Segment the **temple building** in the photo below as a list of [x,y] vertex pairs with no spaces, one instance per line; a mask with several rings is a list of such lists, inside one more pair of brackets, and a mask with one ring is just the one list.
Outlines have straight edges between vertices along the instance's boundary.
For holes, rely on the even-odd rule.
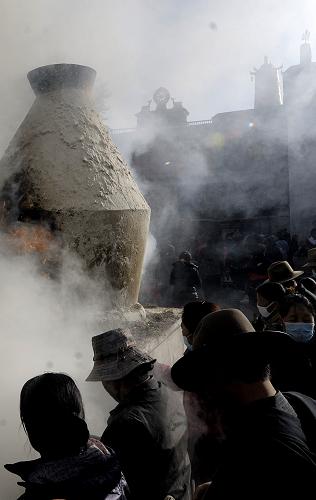
[[152,230],[155,237],[160,241],[188,247],[191,238],[204,237],[211,239],[237,228],[244,232],[273,233],[284,227],[301,236],[307,235],[316,218],[316,206],[314,210],[314,195],[316,187],[316,127],[314,118],[316,109],[316,62],[313,62],[308,32],[305,32],[300,49],[300,62],[283,72],[281,67],[276,67],[265,57],[261,67],[251,72],[255,87],[254,108],[245,110],[220,113],[207,120],[191,122],[187,120],[189,113],[181,103],[171,99],[167,89],[159,88],[153,96],[154,106],[150,100],[137,115],[137,127],[133,130],[112,130],[113,138],[123,153],[132,158],[132,167],[152,209]]

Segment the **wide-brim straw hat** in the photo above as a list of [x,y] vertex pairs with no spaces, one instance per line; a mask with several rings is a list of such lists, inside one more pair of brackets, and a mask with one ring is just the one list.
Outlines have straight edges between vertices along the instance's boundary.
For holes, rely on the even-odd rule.
[[286,261],[279,261],[271,264],[268,269],[268,281],[281,284],[291,280],[295,279],[304,274],[304,271],[298,271],[293,269],[290,264]]
[[308,250],[307,262],[301,267],[306,268],[311,267],[316,268],[316,248],[313,248]]
[[136,343],[129,329],[115,329],[103,333],[92,338],[92,344],[94,352],[94,366],[86,381],[111,381],[118,380],[126,376],[139,366],[147,363],[150,364],[156,362],[151,356],[137,348]]
[[259,366],[264,368],[276,357],[283,356],[286,351],[297,352],[297,346],[294,340],[284,332],[255,332],[251,324],[240,310],[228,309],[209,314],[201,322],[194,336],[193,345],[193,350],[188,352],[174,364],[171,370],[171,375],[174,382],[181,389],[194,392],[202,392],[216,384],[221,384],[227,382],[232,373],[237,377],[242,375],[245,379],[248,372]]

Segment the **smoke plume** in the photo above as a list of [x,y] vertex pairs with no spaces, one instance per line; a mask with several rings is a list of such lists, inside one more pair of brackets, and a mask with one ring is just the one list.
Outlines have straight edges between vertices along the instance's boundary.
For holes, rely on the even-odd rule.
[[[98,72],[97,102],[111,128],[135,127],[135,114],[151,97],[156,88],[163,84],[190,112],[189,120],[209,119],[218,112],[251,108],[253,104],[253,85],[248,74],[254,65],[259,65],[266,53],[274,64],[288,66],[297,63],[300,37],[316,14],[315,2],[311,0],[262,1],[242,0],[224,0],[220,2],[204,0],[129,0],[3,0],[0,28],[2,78],[0,82],[1,107],[0,128],[0,151],[1,155],[29,109],[34,97],[26,78],[27,71],[42,65],[65,62],[93,66]],[[39,274],[37,264],[29,257],[13,256],[8,254],[2,237],[0,243],[0,270],[2,280],[0,310],[2,341],[0,356],[1,370],[0,434],[1,438],[0,464],[31,456],[25,435],[19,424],[18,409],[19,392],[26,379],[45,371],[63,371],[74,377],[83,393],[89,425],[93,433],[101,433],[105,423],[105,412],[111,405],[97,385],[83,383],[91,365],[91,336],[100,332],[99,318],[104,310],[104,298],[99,288],[84,275],[72,257],[65,257],[61,283],[54,283]],[[192,147],[190,155],[199,179],[195,184],[184,180],[180,186],[189,202],[206,177],[213,174],[206,167],[206,158]],[[1,498],[8,500],[16,498],[15,479],[0,467]],[[156,218],[160,233],[171,217],[179,217],[177,204],[168,210],[168,199],[161,198],[161,217]],[[249,205],[249,194],[235,188],[234,205],[245,207]],[[144,137],[143,152],[147,149],[152,137]],[[155,243],[152,239],[148,247],[155,256]],[[316,31],[311,36],[311,45],[316,48]],[[228,198],[230,193],[223,194],[221,199]],[[133,152],[126,148],[127,157]],[[83,297],[77,290],[84,290]]]

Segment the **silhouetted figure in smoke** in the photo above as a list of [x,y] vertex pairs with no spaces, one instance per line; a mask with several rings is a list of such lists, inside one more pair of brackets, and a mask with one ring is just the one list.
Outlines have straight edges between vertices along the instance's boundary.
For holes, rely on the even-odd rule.
[[267,272],[268,262],[265,255],[265,247],[262,243],[258,243],[253,248],[251,257],[248,263],[248,289],[249,303],[256,307],[256,288],[267,279]]
[[104,389],[119,403],[111,413],[101,439],[117,453],[131,492],[131,500],[161,500],[170,493],[177,500],[190,500],[190,466],[187,451],[187,441],[186,424],[181,395],[170,391],[155,379],[152,372],[155,360],[137,348],[133,337],[128,329],[116,329],[92,338],[94,353],[94,367],[87,380],[102,382]]
[[285,260],[283,257],[284,254],[278,244],[278,239],[275,235],[271,235],[266,237],[265,242],[266,246],[266,250],[265,255],[267,260],[269,264],[272,264],[273,262]]
[[20,414],[22,423],[32,446],[40,454],[41,458],[4,466],[10,471],[18,475],[22,478],[26,491],[20,498],[24,500],[43,500],[53,499],[78,500],[125,500],[129,498],[125,480],[122,475],[118,461],[113,452],[108,450],[101,442],[94,438],[90,438],[88,429],[84,417],[84,411],[80,393],[75,383],[69,376],[59,373],[45,373],[26,382],[21,391],[20,406]]
[[194,499],[213,500],[222,500],[241,499],[246,500],[276,498],[311,498],[311,493],[316,487],[315,437],[316,427],[316,401],[299,393],[282,393],[276,390],[270,380],[269,362],[271,343],[276,337],[255,333],[247,318],[238,310],[228,309],[210,314],[203,319],[194,335],[193,350],[181,358],[172,368],[171,374],[175,383],[184,390],[199,393],[204,403],[205,415],[211,426],[218,435],[222,432],[224,440],[221,457],[217,464],[217,469],[210,484],[205,486],[202,496],[196,495]]
[[173,288],[172,293],[172,301],[174,306],[182,307],[185,303],[200,299],[199,298],[202,285],[197,265],[192,262],[192,255],[186,251],[181,253],[178,260],[173,264],[173,268],[170,275],[170,284]]

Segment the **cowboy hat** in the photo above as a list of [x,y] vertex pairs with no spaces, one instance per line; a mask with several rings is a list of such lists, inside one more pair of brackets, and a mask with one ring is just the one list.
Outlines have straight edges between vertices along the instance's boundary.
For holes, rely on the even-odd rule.
[[274,359],[281,355],[283,356],[286,349],[297,352],[297,346],[290,336],[282,332],[255,332],[251,324],[241,311],[234,309],[227,309],[209,314],[203,319],[194,335],[193,344],[193,350],[187,353],[172,366],[171,373],[172,379],[177,386],[186,391],[198,392],[208,388],[210,384],[231,381],[234,376],[240,376],[247,379],[247,374],[255,369],[264,368]]
[[150,364],[156,361],[146,353],[141,351],[136,347],[136,343],[129,329],[120,329],[111,330],[96,336],[92,337],[92,344],[94,352],[94,366],[86,381],[112,381],[121,379],[127,375],[139,366],[146,363]]
[[271,264],[267,270],[268,274],[268,281],[273,282],[280,283],[284,283],[288,281],[295,279],[305,273],[302,271],[297,271],[293,270],[290,264],[286,261],[279,261]]

